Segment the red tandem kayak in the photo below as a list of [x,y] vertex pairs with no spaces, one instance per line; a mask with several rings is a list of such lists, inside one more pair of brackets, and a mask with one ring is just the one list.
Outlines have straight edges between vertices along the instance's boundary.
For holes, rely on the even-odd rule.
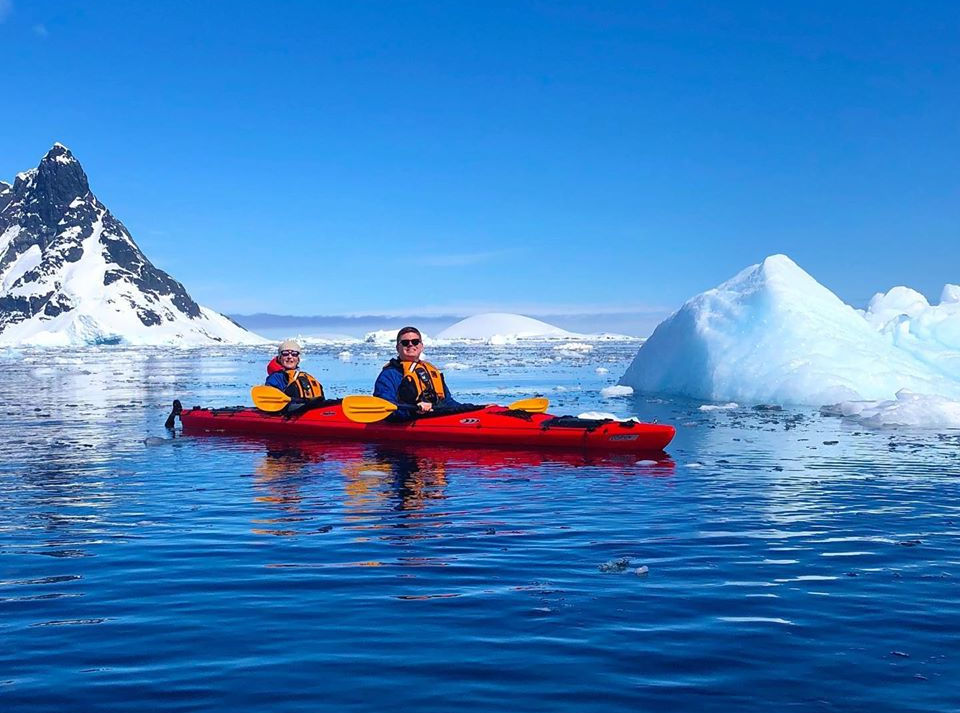
[[185,433],[214,433],[381,442],[487,445],[536,448],[549,447],[616,453],[658,452],[663,450],[675,436],[675,428],[669,425],[609,420],[594,420],[519,411],[496,405],[422,417],[406,422],[357,423],[348,419],[339,404],[335,403],[291,416],[267,413],[247,407],[212,409],[197,407],[183,410],[180,416]]

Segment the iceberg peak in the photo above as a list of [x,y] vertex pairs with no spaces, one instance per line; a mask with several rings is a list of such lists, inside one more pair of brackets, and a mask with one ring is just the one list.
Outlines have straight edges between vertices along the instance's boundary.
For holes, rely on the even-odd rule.
[[940,300],[940,304],[951,304],[960,303],[960,285],[952,284],[946,284],[941,293]]
[[[679,394],[712,401],[735,401],[739,403],[779,403],[819,405],[854,399],[892,399],[899,390],[960,396],[960,384],[938,367],[927,363],[898,346],[867,317],[846,304],[785,255],[772,255],[757,265],[750,266],[722,284],[687,301],[677,312],[661,323],[640,350],[619,382],[638,391]],[[907,288],[896,288],[873,299],[877,320],[890,311],[909,314],[927,304],[921,294]]]

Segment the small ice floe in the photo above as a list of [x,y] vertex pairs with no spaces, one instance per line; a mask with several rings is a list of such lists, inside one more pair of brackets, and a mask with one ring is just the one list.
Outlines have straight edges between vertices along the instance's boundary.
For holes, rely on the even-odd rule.
[[739,404],[735,402],[729,402],[724,404],[704,404],[699,407],[699,411],[706,411],[729,410],[739,408]]
[[352,358],[352,354],[349,350],[345,350],[338,353],[338,359],[342,361],[348,361]]
[[171,444],[174,442],[174,439],[157,437],[148,437],[143,440],[144,445],[149,447],[160,446]]
[[960,403],[941,396],[916,393],[903,389],[896,393],[896,399],[883,401],[847,401],[821,407],[820,411],[823,416],[838,416],[874,427],[889,427],[896,426],[918,428],[960,428]]
[[463,363],[460,362],[452,361],[447,363],[443,365],[444,370],[451,371],[471,369],[471,365]]
[[574,353],[580,353],[584,354],[593,351],[594,347],[593,345],[580,342],[570,342],[563,344],[557,345],[552,348],[556,351]]
[[642,466],[654,466],[658,464],[658,461],[645,459],[643,460],[639,460],[635,462],[635,465]]
[[634,392],[633,388],[629,386],[619,385],[612,385],[601,389],[600,393],[603,398],[613,398],[631,396]]
[[603,563],[598,566],[598,570],[605,573],[612,572],[624,572],[630,567],[631,563],[629,557],[622,557]]
[[649,568],[644,565],[634,567],[629,557],[621,557],[601,564],[597,567],[599,571],[605,573],[620,573],[628,571],[632,571],[636,576],[643,576],[649,573]]
[[695,469],[704,467],[704,464],[699,462],[692,462],[687,464],[686,463],[686,467]]
[[599,375],[607,374],[610,370],[605,367],[598,367],[595,369],[595,373]]

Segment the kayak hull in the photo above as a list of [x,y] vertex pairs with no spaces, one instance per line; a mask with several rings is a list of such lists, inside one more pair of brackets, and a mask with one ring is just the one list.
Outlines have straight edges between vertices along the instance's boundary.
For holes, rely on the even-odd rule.
[[214,433],[390,443],[414,443],[506,446],[516,448],[560,448],[612,453],[661,452],[675,436],[675,429],[669,425],[608,420],[592,421],[541,414],[523,414],[498,406],[489,406],[470,411],[426,417],[402,423],[382,422],[366,424],[356,423],[346,418],[339,404],[310,410],[290,417],[265,413],[253,408],[210,409],[197,407],[183,411],[180,416],[185,433]]

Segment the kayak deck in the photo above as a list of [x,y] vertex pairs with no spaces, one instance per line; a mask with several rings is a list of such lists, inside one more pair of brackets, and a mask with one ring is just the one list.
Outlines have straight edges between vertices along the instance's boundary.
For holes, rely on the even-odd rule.
[[592,451],[633,453],[662,451],[675,435],[674,427],[663,424],[641,423],[635,421],[595,420],[514,411],[501,406],[476,407],[399,422],[356,423],[347,419],[338,403],[289,416],[265,413],[253,408],[242,407],[218,409],[196,407],[183,411],[180,416],[185,432],[239,434],[379,442],[423,443],[583,449]]

